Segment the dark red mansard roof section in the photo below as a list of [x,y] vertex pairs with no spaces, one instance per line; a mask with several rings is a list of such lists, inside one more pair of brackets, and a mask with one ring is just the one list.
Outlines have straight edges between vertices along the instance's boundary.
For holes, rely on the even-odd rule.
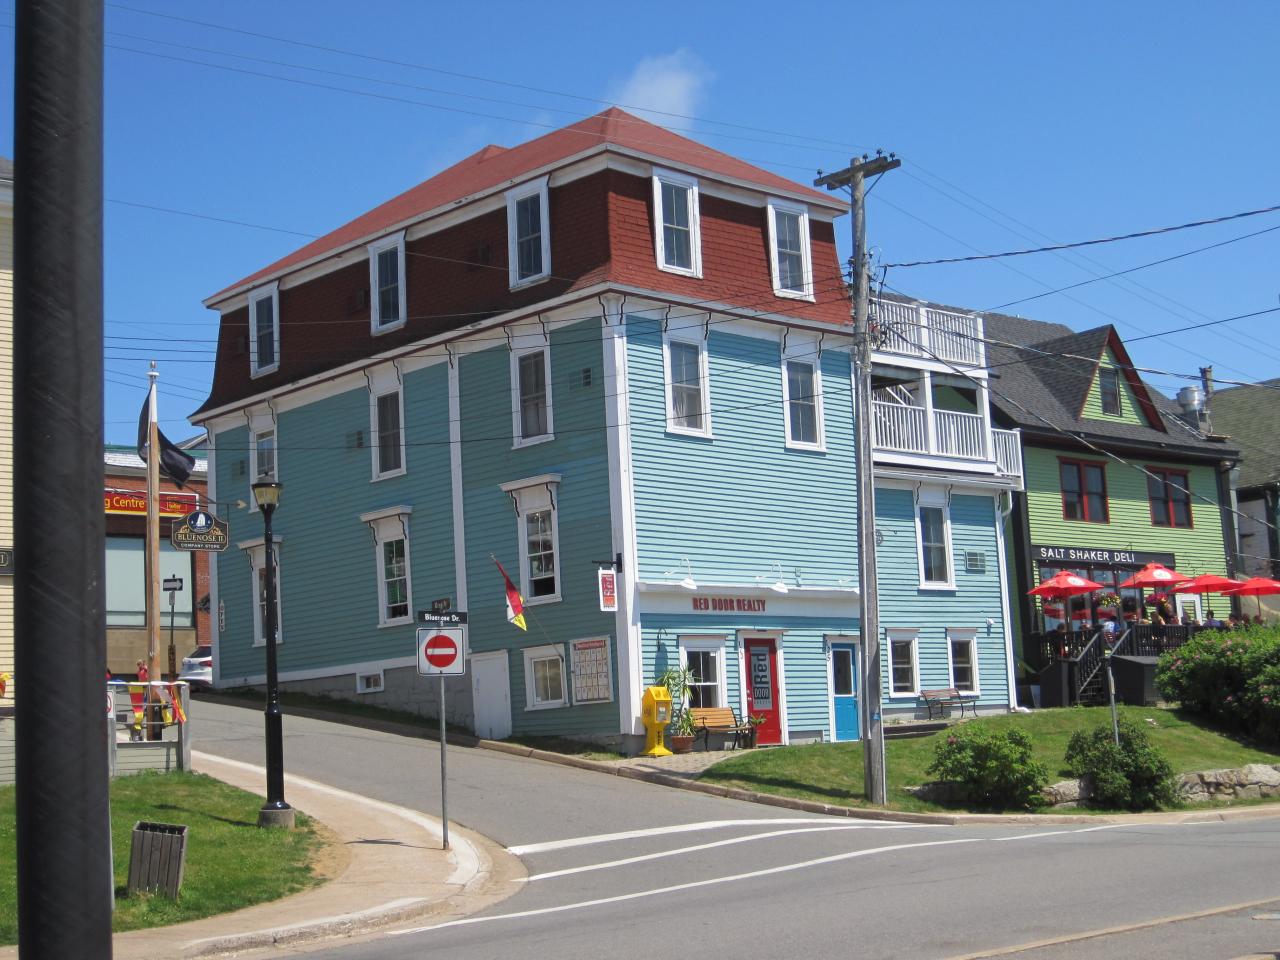
[[333,252],[359,240],[389,231],[392,227],[450,203],[465,201],[475,194],[506,184],[514,185],[531,172],[606,143],[665,159],[676,165],[693,167],[769,190],[778,190],[830,204],[832,196],[796,183],[633,116],[615,107],[591,117],[512,148],[490,145],[431,178],[215,294],[209,301],[214,302],[231,292],[279,272]]

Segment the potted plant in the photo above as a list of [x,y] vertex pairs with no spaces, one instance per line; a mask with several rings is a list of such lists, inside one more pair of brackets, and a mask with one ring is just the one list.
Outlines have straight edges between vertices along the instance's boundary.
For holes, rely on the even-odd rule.
[[691,753],[695,736],[693,718],[688,709],[687,703],[689,687],[697,680],[692,670],[687,667],[669,667],[656,678],[656,683],[667,687],[672,703],[672,717],[668,725],[668,734],[672,753]]
[[748,735],[748,748],[755,748],[757,745],[757,739],[760,726],[766,722],[766,716],[762,714],[754,714],[748,716],[748,721],[750,728]]

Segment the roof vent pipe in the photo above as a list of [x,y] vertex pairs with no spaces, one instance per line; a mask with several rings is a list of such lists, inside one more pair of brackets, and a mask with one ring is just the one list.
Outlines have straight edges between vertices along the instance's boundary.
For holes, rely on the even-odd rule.
[[1204,393],[1200,386],[1190,385],[1178,390],[1177,401],[1186,415],[1193,415],[1198,417],[1204,406]]

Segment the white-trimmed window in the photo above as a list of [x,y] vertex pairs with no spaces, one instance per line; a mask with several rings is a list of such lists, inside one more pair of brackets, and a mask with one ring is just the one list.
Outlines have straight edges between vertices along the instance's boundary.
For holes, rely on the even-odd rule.
[[400,388],[371,395],[371,420],[373,471],[374,480],[400,475],[406,472],[403,421],[403,394]]
[[770,262],[775,295],[783,297],[813,299],[812,272],[809,237],[808,214],[806,207],[771,198],[767,205],[770,251]]
[[916,697],[919,691],[918,646],[918,628],[890,628],[886,630],[889,649],[889,671],[890,697]]
[[513,446],[520,447],[553,439],[553,429],[550,348],[546,346],[512,350],[510,355],[512,392]]
[[[253,612],[253,646],[266,646],[267,600],[266,551],[262,538],[239,545],[246,550],[250,561],[252,606]],[[283,630],[281,596],[281,566],[280,561],[281,539],[273,536],[273,548],[275,565],[276,639],[277,645],[283,642]]]
[[691,340],[667,338],[665,342],[664,359],[666,386],[667,428],[669,432],[700,436],[711,436],[710,397],[707,349],[705,339]]
[[977,643],[977,632],[975,628],[958,628],[952,627],[947,629],[949,663],[950,667],[950,685],[963,693],[976,694],[980,692]]
[[249,321],[249,345],[251,376],[256,377],[273,372],[279,368],[279,309],[278,282],[249,293],[248,301]]
[[364,513],[360,517],[361,521],[368,524],[374,535],[376,568],[378,588],[378,622],[380,626],[405,624],[412,621],[411,576],[409,534],[409,519],[413,509],[411,505],[401,505]]
[[706,638],[680,637],[681,662],[692,671],[694,679],[688,688],[689,707],[720,707],[728,705],[724,654],[725,646],[723,638]]
[[657,263],[660,270],[701,278],[702,274],[698,188],[697,180],[682,174],[655,168],[652,180],[653,185],[655,220],[655,248]]
[[515,287],[545,278],[550,275],[550,256],[548,194],[548,178],[545,176],[515,188],[507,193],[508,250],[510,287]]
[[916,508],[917,513],[916,524],[920,585],[921,589],[955,589],[955,583],[949,512],[945,492],[941,491],[922,490],[918,496]]
[[824,449],[824,437],[820,373],[816,359],[784,359],[783,366],[786,442],[789,447],[814,450]]
[[557,515],[557,492],[560,474],[548,474],[502,484],[500,488],[511,497],[517,510],[521,592],[527,606],[561,600]]
[[403,326],[407,316],[404,231],[369,244],[371,334],[377,335]]
[[275,428],[258,431],[254,433],[251,451],[252,459],[252,483],[271,481],[277,480],[277,449]]
[[523,649],[526,701],[525,710],[538,710],[568,706],[563,644],[552,644]]
[[356,673],[356,694],[381,693],[385,687],[385,671],[379,670],[371,673]]

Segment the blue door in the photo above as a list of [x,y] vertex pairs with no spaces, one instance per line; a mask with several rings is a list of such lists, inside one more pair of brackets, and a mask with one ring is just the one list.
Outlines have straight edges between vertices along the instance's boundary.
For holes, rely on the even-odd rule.
[[857,692],[857,678],[855,644],[833,644],[831,648],[832,664],[832,690],[834,722],[835,726],[834,737],[836,741],[859,740],[859,710]]

